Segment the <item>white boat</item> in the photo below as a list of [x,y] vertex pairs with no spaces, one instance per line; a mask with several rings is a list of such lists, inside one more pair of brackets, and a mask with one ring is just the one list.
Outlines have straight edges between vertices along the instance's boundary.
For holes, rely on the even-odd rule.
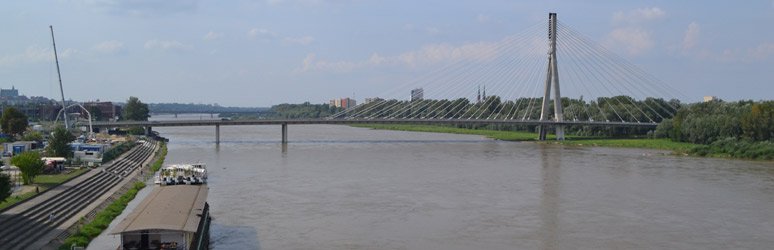
[[154,183],[158,185],[195,185],[206,184],[207,180],[207,176],[206,165],[202,163],[197,163],[193,164],[175,164],[163,166],[154,178]]

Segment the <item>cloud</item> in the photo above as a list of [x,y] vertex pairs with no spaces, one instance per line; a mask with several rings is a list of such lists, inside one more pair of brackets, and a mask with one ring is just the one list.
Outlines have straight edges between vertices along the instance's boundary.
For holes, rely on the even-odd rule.
[[666,16],[666,12],[658,7],[653,7],[649,8],[643,8],[632,10],[626,12],[622,11],[619,11],[613,14],[613,22],[617,24],[630,23],[640,23],[655,20],[661,19]]
[[299,37],[295,38],[291,37],[287,37],[283,39],[284,42],[292,44],[307,45],[311,44],[314,40],[314,38],[310,36],[305,36],[303,37]]
[[427,27],[425,30],[428,35],[437,35],[441,33],[441,32],[438,28],[434,27]]
[[625,28],[617,28],[610,32],[603,43],[608,47],[616,49],[623,50],[630,55],[640,55],[653,47],[654,43],[650,32],[639,28],[634,28],[629,27]]
[[488,16],[483,14],[479,14],[478,16],[477,14],[476,21],[479,23],[485,23],[489,22],[491,18]]
[[253,39],[258,39],[270,41],[280,41],[285,44],[308,45],[315,41],[314,37],[308,36],[293,37],[289,36],[283,36],[277,33],[267,29],[263,28],[251,28],[247,33],[248,38]]
[[247,36],[250,38],[257,38],[269,40],[277,37],[277,34],[268,30],[269,29],[259,28],[253,28],[249,30],[248,29]]
[[109,41],[105,41],[101,43],[97,44],[93,46],[93,50],[94,50],[100,53],[107,54],[113,54],[121,52],[125,47],[124,48],[124,43],[119,41],[113,40]]
[[217,33],[213,31],[209,31],[204,37],[203,39],[209,41],[218,39],[224,35],[221,33]]
[[700,33],[700,28],[698,23],[694,22],[693,22],[689,24],[682,42],[682,47],[684,51],[689,50],[695,47],[698,42],[699,37]]
[[[49,47],[43,47],[34,45],[26,48],[26,50],[22,53],[14,55],[9,55],[0,57],[0,66],[6,66],[19,64],[24,63],[52,62],[54,61],[53,49]],[[59,51],[59,60],[69,59],[80,52],[77,49],[67,48]]]
[[198,8],[198,0],[80,0],[80,2],[95,9],[95,10],[105,12],[112,14],[139,16],[158,16],[192,11]]
[[166,50],[164,51],[171,50],[176,50],[180,51],[185,50],[192,50],[194,45],[185,44],[175,40],[167,41],[153,39],[155,40],[149,40],[145,42],[144,48],[150,50],[155,49]]
[[603,45],[616,50],[622,51],[627,54],[634,56],[643,54],[653,47],[655,43],[651,31],[646,28],[649,22],[662,19],[666,16],[666,12],[658,7],[650,7],[648,8],[642,8],[625,11],[618,11],[613,13],[612,18],[613,28],[603,41]]
[[[457,46],[444,43],[427,45],[417,50],[404,52],[393,56],[384,56],[375,52],[367,59],[356,61],[330,61],[317,58],[316,54],[309,54],[302,60],[302,67],[297,71],[306,72],[318,71],[339,72],[350,72],[354,70],[371,67],[386,66],[419,67],[445,63],[450,63],[465,60],[479,62],[491,61],[499,56],[506,56],[502,44],[508,42],[513,42],[507,39],[497,42],[483,42],[469,43]],[[546,45],[543,39],[533,41],[530,45],[523,47],[521,51],[511,51],[507,53],[515,53],[522,55],[529,53],[537,53],[542,54],[544,50],[537,50],[531,49],[536,46],[543,49]]]

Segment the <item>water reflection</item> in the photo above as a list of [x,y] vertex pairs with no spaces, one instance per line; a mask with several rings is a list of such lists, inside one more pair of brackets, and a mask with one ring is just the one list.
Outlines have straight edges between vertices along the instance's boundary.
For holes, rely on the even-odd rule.
[[540,144],[539,147],[541,163],[542,187],[542,191],[540,205],[540,216],[542,222],[540,232],[541,237],[542,249],[551,250],[557,249],[557,241],[558,227],[559,223],[558,218],[560,195],[560,170],[562,154],[562,150],[558,150],[554,149],[550,150],[546,149],[550,145]]

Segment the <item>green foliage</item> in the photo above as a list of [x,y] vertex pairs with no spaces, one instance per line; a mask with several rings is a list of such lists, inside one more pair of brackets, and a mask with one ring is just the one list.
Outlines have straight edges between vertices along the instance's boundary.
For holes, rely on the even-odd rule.
[[665,123],[659,126],[656,133],[661,136],[667,129],[671,130],[668,137],[675,141],[680,141],[701,144],[711,144],[717,140],[727,140],[727,138],[742,139],[748,139],[754,141],[764,141],[774,139],[774,101],[764,101],[760,102],[746,101],[733,102],[713,101],[688,105],[679,110],[672,120],[671,124]]
[[304,118],[318,118],[330,116],[342,110],[342,109],[330,106],[326,104],[311,104],[308,102],[301,104],[282,104],[271,106],[269,114],[269,118],[293,119]]
[[94,106],[90,106],[88,109],[89,113],[90,114],[93,121],[102,121],[107,120],[107,118],[98,107]]
[[122,154],[130,150],[134,145],[134,143],[130,141],[125,141],[111,148],[104,153],[102,157],[102,162],[103,164],[108,162],[116,158]]
[[741,140],[734,138],[727,138],[718,140],[708,145],[701,145],[694,148],[690,151],[691,154],[701,156],[729,157],[759,160],[774,160],[774,143],[770,141],[761,141]]
[[151,172],[155,172],[159,170],[162,166],[168,151],[167,150],[166,143],[162,142],[161,142],[160,154],[158,159],[152,164],[151,168]]
[[10,176],[4,173],[0,172],[0,203],[4,201],[10,196],[12,192],[12,188],[13,184]]
[[[414,101],[387,100],[380,102],[374,102],[358,106],[358,115],[362,117],[374,116],[379,117],[433,118],[446,119],[464,118],[483,119],[515,119],[536,120],[540,118],[542,98],[520,98],[513,100],[506,100],[496,96],[489,96],[480,102],[471,103],[468,99],[462,98],[451,100],[446,99],[440,100],[429,99]],[[612,97],[602,97],[592,101],[586,101],[582,98],[578,99],[562,98],[561,102],[563,107],[565,120],[591,121],[639,121],[644,123],[659,122],[672,116],[681,105],[678,100],[666,101],[662,99],[650,98],[640,101],[628,96],[616,96]],[[606,128],[608,127],[574,125],[565,127],[565,133],[583,136],[605,136],[609,137],[620,136],[643,135],[649,132],[649,128],[624,127]],[[497,127],[506,130],[519,130],[535,131],[535,126],[511,125]],[[549,110],[554,110],[553,101],[549,105]],[[477,128],[480,126],[465,126],[469,128]]]
[[145,133],[145,129],[141,127],[131,127],[127,129],[126,128],[126,133],[132,135],[144,135]]
[[43,169],[44,164],[39,153],[35,151],[28,151],[15,156],[11,160],[11,164],[12,164],[19,168],[23,181],[24,185],[33,184],[36,176],[40,174]]
[[123,119],[133,121],[147,121],[148,117],[150,117],[149,112],[148,105],[142,102],[136,97],[133,96],[128,99],[126,104],[123,109]]
[[17,135],[23,133],[27,129],[28,125],[28,119],[26,115],[13,107],[6,107],[3,111],[2,116],[0,119],[0,126],[3,132],[12,135]]
[[765,101],[767,102],[755,103],[752,104],[749,111],[741,115],[741,126],[745,137],[755,141],[761,141],[774,139],[774,101]]
[[27,129],[22,136],[21,140],[24,141],[41,141],[43,140],[43,136],[40,132],[29,129]]
[[54,157],[63,157],[68,158],[72,157],[73,153],[69,143],[76,139],[76,137],[66,129],[63,127],[59,126],[53,130],[53,136],[49,140],[49,144],[47,148],[47,155]]
[[104,209],[96,214],[95,219],[81,227],[79,231],[65,239],[64,243],[58,248],[64,250],[69,250],[72,244],[79,246],[87,246],[91,240],[98,236],[103,231],[108,228],[109,224],[119,215],[120,215],[130,201],[133,200],[139,191],[146,186],[144,182],[136,182],[128,191]]

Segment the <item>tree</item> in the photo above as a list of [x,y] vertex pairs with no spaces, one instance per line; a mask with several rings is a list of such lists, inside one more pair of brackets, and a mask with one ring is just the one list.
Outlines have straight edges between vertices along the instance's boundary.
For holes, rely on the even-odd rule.
[[34,182],[34,178],[42,172],[44,164],[39,153],[35,151],[29,151],[22,153],[15,156],[10,160],[12,164],[19,168],[23,181],[24,185],[33,184]]
[[6,201],[4,200],[11,195],[12,187],[13,184],[9,175],[0,172],[0,202]]
[[88,109],[89,113],[91,116],[92,120],[97,121],[107,120],[102,112],[98,107],[94,106],[90,106]]
[[64,157],[69,158],[72,154],[72,150],[69,144],[71,142],[75,139],[75,136],[68,131],[63,127],[59,126],[54,130],[52,138],[50,138],[49,143],[47,150],[47,154],[50,156],[60,157]]
[[136,97],[131,96],[128,100],[123,110],[123,117],[125,120],[142,121],[147,121],[148,117],[150,117],[149,112],[148,105],[143,103]]
[[0,117],[0,124],[3,132],[8,134],[15,135],[23,133],[26,129],[28,125],[28,119],[26,115],[13,107],[6,107],[3,112],[2,117]]
[[43,140],[43,136],[40,132],[29,129],[27,129],[22,136],[22,139],[20,140],[27,141],[41,141]]

